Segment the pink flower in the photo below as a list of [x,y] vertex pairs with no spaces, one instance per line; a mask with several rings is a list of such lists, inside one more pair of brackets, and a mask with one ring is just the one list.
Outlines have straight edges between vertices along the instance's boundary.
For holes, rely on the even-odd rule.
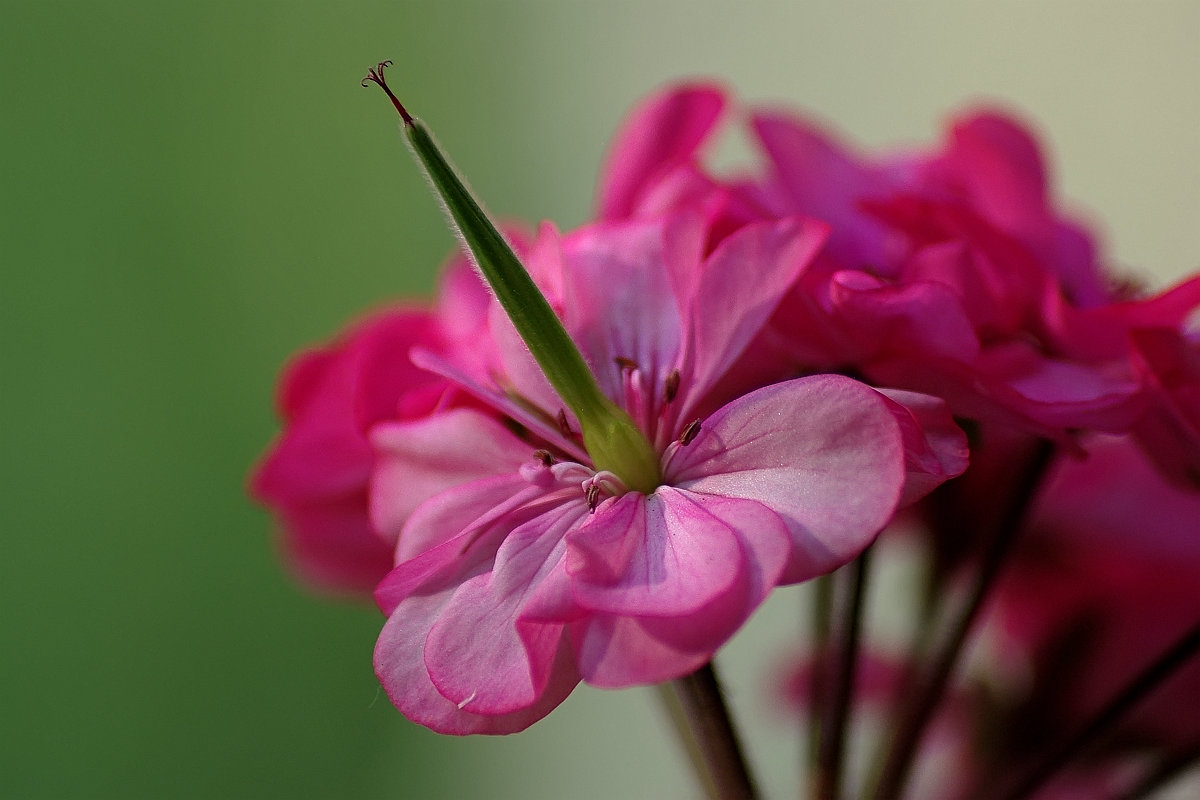
[[1020,123],[996,111],[979,111],[954,119],[940,148],[878,156],[856,154],[810,121],[782,112],[754,112],[750,125],[765,155],[766,174],[760,178],[726,180],[708,175],[698,158],[717,126],[727,101],[720,89],[707,84],[672,87],[640,105],[619,134],[601,185],[601,213],[610,218],[659,215],[679,206],[703,207],[712,222],[713,242],[752,221],[803,214],[831,225],[828,242],[774,315],[760,343],[810,370],[850,371],[876,383],[931,394],[945,399],[958,416],[999,423],[1064,441],[1068,430],[1126,431],[1146,412],[1146,375],[1130,359],[1130,334],[1146,326],[1178,329],[1187,313],[1200,305],[1200,280],[1187,283],[1156,297],[1130,299],[1116,288],[1097,260],[1091,235],[1054,204],[1038,142]]
[[[820,225],[794,218],[743,226],[706,255],[710,230],[693,214],[591,226],[563,237],[544,226],[526,262],[592,368],[604,392],[629,413],[659,456],[661,484],[651,493],[627,491],[615,474],[594,470],[569,416],[501,314],[491,314],[491,332],[504,368],[483,379],[465,374],[448,358],[417,352],[413,360],[456,382],[494,410],[456,409],[409,421],[379,423],[370,434],[379,456],[371,487],[372,516],[380,532],[398,538],[395,568],[379,586],[375,598],[389,618],[375,650],[376,671],[393,702],[409,718],[446,733],[503,733],[520,730],[550,712],[581,679],[602,688],[651,683],[683,676],[707,662],[776,585],[809,579],[853,559],[887,523],[902,498],[926,492],[962,464],[963,439],[935,400],[901,395],[911,409],[850,378],[823,374],[762,386],[755,376],[780,369],[749,348],[782,297],[808,266],[825,233]],[[428,475],[457,477],[452,486],[411,509],[408,485]]]
[[355,325],[330,346],[301,353],[286,368],[280,381],[278,407],[286,428],[249,479],[252,495],[275,511],[282,524],[282,549],[299,577],[321,590],[367,594],[391,569],[395,539],[373,529],[368,518],[368,486],[375,459],[366,431],[380,421],[420,417],[437,408],[461,404],[465,399],[452,383],[411,363],[408,352],[416,346],[458,353],[461,363],[486,362],[486,348],[480,348],[474,330],[489,300],[485,288],[461,257],[446,271],[439,308],[433,312],[415,308],[384,311]]
[[[1039,730],[1062,731],[1080,723],[1123,688],[1146,665],[1200,619],[1200,493],[1172,485],[1154,470],[1129,437],[1101,437],[1088,442],[1088,460],[1060,462],[1038,505],[1026,544],[1000,587],[998,622],[1003,636],[999,647],[1011,658],[1022,655],[1033,663],[1035,716],[1029,723]],[[1133,712],[1122,728],[1124,740],[1170,749],[1194,745],[1200,738],[1200,723],[1193,700],[1200,694],[1200,662],[1184,667]]]

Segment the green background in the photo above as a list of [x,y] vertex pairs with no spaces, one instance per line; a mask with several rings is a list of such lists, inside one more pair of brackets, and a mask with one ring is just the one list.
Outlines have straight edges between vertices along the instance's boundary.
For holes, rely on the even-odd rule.
[[[528,734],[501,739],[442,739],[406,723],[376,688],[369,657],[381,619],[372,608],[313,597],[292,583],[272,552],[269,517],[244,497],[245,474],[275,433],[271,402],[275,375],[290,352],[328,337],[352,317],[395,298],[426,295],[452,241],[397,136],[393,112],[378,92],[357,87],[368,64],[392,57],[392,82],[413,111],[427,120],[496,214],[573,225],[585,220],[605,142],[625,110],[643,93],[679,75],[714,75],[750,99],[807,106],[866,145],[932,140],[947,114],[978,97],[998,98],[1025,110],[1053,140],[1061,186],[1107,222],[1112,258],[1159,283],[1182,274],[1200,261],[1200,156],[1197,152],[1200,5],[1193,3],[593,3],[29,2],[0,2],[0,536],[0,796],[17,798],[172,797],[689,797],[694,792],[648,692],[581,692]],[[757,621],[759,639],[734,645],[732,690],[774,787],[790,786],[794,726],[773,716],[759,668],[788,648]],[[718,148],[719,159],[737,161],[746,148],[733,142]]]

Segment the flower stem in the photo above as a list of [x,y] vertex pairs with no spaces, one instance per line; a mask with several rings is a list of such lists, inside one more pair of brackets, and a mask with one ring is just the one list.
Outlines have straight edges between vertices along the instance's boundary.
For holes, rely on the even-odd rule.
[[1166,756],[1158,763],[1132,787],[1114,800],[1144,800],[1159,789],[1165,786],[1200,762],[1200,741],[1197,741]]
[[835,680],[827,719],[827,731],[820,741],[814,788],[814,800],[837,800],[841,792],[846,736],[856,675],[867,580],[869,575],[870,547],[855,560],[849,584],[842,599],[841,628],[838,632],[839,646],[836,662],[832,666],[831,673]]
[[934,651],[929,667],[904,706],[876,785],[874,800],[897,800],[901,795],[928,724],[944,693],[967,638],[1023,526],[1025,517],[1054,453],[1053,442],[1039,440],[998,528],[989,538],[988,545],[968,593],[953,618],[945,638]]
[[1200,620],[1153,662],[1143,669],[1126,687],[1082,725],[1075,733],[1047,751],[1010,790],[998,795],[1003,800],[1022,800],[1031,796],[1053,775],[1083,750],[1109,731],[1139,703],[1200,651]]
[[677,737],[687,756],[698,781],[702,784],[706,797],[710,800],[721,800],[717,787],[710,773],[702,751],[690,725],[675,687],[665,682],[656,685],[662,703],[667,712]]
[[687,721],[706,768],[706,774],[716,788],[715,797],[721,800],[757,800],[758,795],[713,667],[711,662],[695,672],[674,681],[674,686],[683,714]]
[[812,619],[811,670],[810,674],[807,723],[808,733],[806,744],[807,783],[812,787],[812,793],[816,792],[822,736],[827,730],[827,718],[829,691],[828,686],[831,673],[831,646],[834,593],[834,580],[832,574],[825,574],[813,580]]

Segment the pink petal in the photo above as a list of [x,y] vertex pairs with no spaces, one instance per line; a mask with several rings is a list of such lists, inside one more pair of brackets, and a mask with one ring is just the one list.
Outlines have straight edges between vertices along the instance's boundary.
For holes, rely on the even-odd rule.
[[797,582],[828,572],[858,556],[890,519],[900,497],[904,481],[904,451],[900,430],[883,396],[863,384],[841,376],[821,374],[765,387],[730,403],[708,418],[693,443],[681,448],[666,469],[668,484],[699,493],[757,500],[775,511],[787,523],[794,550],[782,582]]
[[832,311],[848,338],[852,337],[859,349],[866,354],[866,360],[875,360],[880,352],[897,352],[930,357],[948,358],[970,363],[979,353],[979,342],[960,300],[945,284],[927,281],[913,281],[899,285],[888,284],[867,273],[845,270],[832,275],[829,288]]
[[691,159],[712,131],[725,106],[724,93],[716,86],[696,84],[677,86],[650,97],[635,109],[616,136],[601,177],[598,204],[600,219],[619,219],[634,215],[641,195],[654,185],[655,180]]
[[620,688],[657,683],[678,678],[693,672],[711,659],[713,653],[708,650],[691,651],[673,646],[659,636],[647,631],[639,619],[605,615],[590,617],[587,621],[572,628],[575,656],[582,678],[590,685],[602,688]]
[[548,685],[564,629],[561,624],[521,622],[520,616],[529,594],[552,571],[559,570],[566,547],[564,534],[588,514],[582,498],[553,508],[512,530],[501,544],[492,569],[463,583],[453,594],[430,631],[425,647],[425,657],[430,676],[439,692],[465,709],[491,715],[509,713],[533,705]]
[[[697,406],[707,392],[743,355],[748,344],[763,327],[784,296],[825,241],[827,229],[822,223],[800,218],[789,218],[778,221],[750,224],[725,239],[703,265],[688,316],[689,352],[682,371],[691,376],[679,414],[685,417]],[[752,265],[753,274],[747,274],[747,265]]]
[[572,665],[572,653],[565,641],[557,653],[550,673],[553,677],[533,704],[510,713],[499,715],[479,715],[463,709],[443,696],[432,683],[425,665],[425,644],[429,631],[450,595],[448,591],[441,594],[414,597],[399,605],[384,626],[375,649],[375,672],[393,704],[409,719],[444,734],[504,734],[518,732],[544,717],[566,698],[578,681]]
[[773,188],[777,196],[777,215],[802,214],[822,220],[830,225],[831,231],[827,252],[839,265],[854,268],[870,265],[881,269],[886,265],[885,250],[886,231],[876,221],[861,213],[856,204],[862,197],[885,197],[897,188],[896,181],[866,160],[841,148],[832,137],[808,121],[781,113],[758,113],[752,119],[753,128],[771,163]]
[[371,431],[371,441],[377,452],[377,464],[371,479],[371,518],[376,529],[389,541],[395,542],[405,521],[422,502],[443,490],[484,477],[516,472],[521,463],[530,460],[534,448],[518,439],[498,422],[474,410],[456,409],[415,421],[380,424]]
[[275,508],[288,532],[279,539],[284,556],[301,579],[324,591],[356,593],[369,596],[372,590],[389,571],[392,564],[392,548],[375,534],[368,523],[366,512],[367,500],[365,492],[306,505],[285,505]]
[[933,396],[892,389],[877,390],[891,401],[890,407],[900,429],[904,444],[907,476],[899,506],[905,507],[917,501],[947,480],[963,473],[968,466],[970,454],[966,435],[954,421],[944,401]]
[[566,567],[572,578],[576,601],[589,610],[623,615],[680,617],[695,612],[737,583],[745,566],[739,539],[728,525],[685,503],[673,502],[675,491],[665,486],[649,497],[633,491],[600,508],[585,524],[571,534]]
[[681,326],[669,276],[664,265],[662,221],[611,223],[582,229],[564,239],[563,246],[569,269],[564,278],[565,324],[592,367],[602,388],[612,397],[619,397],[623,383],[622,370],[615,359],[632,359],[643,374],[661,381],[677,364]]

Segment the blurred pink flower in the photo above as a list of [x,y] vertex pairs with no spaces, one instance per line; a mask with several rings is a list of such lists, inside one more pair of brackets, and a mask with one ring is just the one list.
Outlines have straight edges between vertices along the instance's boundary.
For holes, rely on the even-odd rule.
[[952,119],[944,144],[930,150],[868,156],[853,152],[812,122],[789,113],[762,110],[751,114],[751,128],[767,159],[762,177],[718,178],[708,173],[700,161],[701,150],[714,134],[728,102],[719,86],[697,84],[671,87],[641,103],[618,134],[601,182],[600,211],[605,217],[652,217],[682,206],[704,208],[710,219],[711,245],[748,222],[803,214],[829,224],[829,239],[807,271],[778,306],[758,348],[771,347],[806,371],[850,371],[872,382],[931,394],[945,399],[957,416],[1004,424],[1066,442],[1068,430],[1126,431],[1147,411],[1146,376],[1130,359],[1130,333],[1146,326],[1179,330],[1192,310],[1200,306],[1200,278],[1153,297],[1132,298],[1105,273],[1088,230],[1059,209],[1048,188],[1048,174],[1036,139],[1022,124],[1002,113],[985,109]]
[[[1066,460],[1058,465],[1037,507],[1028,538],[999,588],[997,621],[1002,638],[998,647],[1011,659],[1027,658],[1034,669],[1029,689],[1036,714],[1030,723],[1044,734],[1071,728],[1093,713],[1200,618],[1200,493],[1167,483],[1129,437],[1099,437],[1088,442],[1089,457],[1084,461]],[[1173,676],[1122,725],[1123,743],[1174,749],[1200,743],[1200,717],[1196,716],[1194,699],[1200,695],[1200,663],[1193,662]]]
[[403,308],[380,312],[354,325],[331,345],[303,352],[291,360],[279,382],[278,409],[286,427],[250,477],[250,492],[277,513],[282,526],[281,546],[297,575],[320,590],[366,594],[390,571],[395,540],[371,528],[368,513],[368,486],[375,459],[366,431],[380,421],[413,418],[470,400],[450,382],[413,364],[408,355],[415,346],[456,353],[460,361],[485,359],[486,347],[477,341],[477,327],[488,301],[487,291],[461,256],[446,271],[438,309]]

